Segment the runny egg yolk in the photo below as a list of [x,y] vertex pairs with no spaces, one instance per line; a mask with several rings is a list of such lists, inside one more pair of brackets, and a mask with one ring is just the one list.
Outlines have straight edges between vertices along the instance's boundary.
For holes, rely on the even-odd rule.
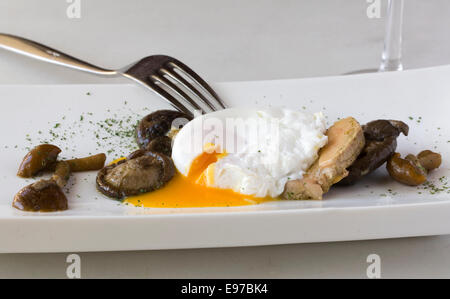
[[250,195],[245,195],[237,193],[232,190],[208,187],[206,182],[213,182],[213,177],[214,171],[213,166],[216,161],[227,154],[224,153],[210,152],[205,151],[194,159],[189,169],[188,175],[184,176],[177,171],[173,178],[164,186],[160,189],[134,197],[127,198],[124,202],[137,206],[159,208],[183,208],[206,207],[221,207],[250,205],[275,200],[272,198],[257,198]]

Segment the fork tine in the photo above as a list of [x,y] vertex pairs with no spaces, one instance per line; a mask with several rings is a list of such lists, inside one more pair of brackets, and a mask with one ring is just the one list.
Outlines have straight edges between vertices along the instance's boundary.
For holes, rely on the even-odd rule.
[[194,82],[195,82],[201,87],[204,92],[208,94],[217,101],[218,104],[224,109],[227,107],[224,103],[209,85],[199,76],[191,69],[187,66],[181,62],[175,59],[172,60],[175,60],[168,63],[171,67],[176,69],[182,72],[189,78]]
[[213,104],[200,92],[191,84],[185,79],[181,76],[175,72],[172,72],[166,69],[163,68],[159,71],[163,74],[168,76],[179,83],[180,84],[193,93],[203,100],[204,103],[214,112],[215,108]]
[[142,85],[152,88],[156,93],[167,101],[172,106],[176,109],[187,114],[191,116],[193,116],[193,112],[180,102],[174,97],[169,93],[159,86],[153,81],[149,79]]
[[[216,111],[217,109],[226,108],[225,104],[208,84],[190,68],[178,60],[172,57],[164,55],[152,55],[142,59],[130,67],[120,71],[121,75],[138,82],[153,90],[160,96],[166,99],[173,106],[179,110],[187,113],[193,116],[192,107],[202,111],[207,110]],[[180,102],[181,98],[186,101]]]
[[189,102],[195,109],[203,111],[203,109],[190,97],[182,90],[177,86],[169,80],[161,76],[153,75],[152,74],[151,78],[158,81],[163,84],[167,86],[174,92],[179,96]]

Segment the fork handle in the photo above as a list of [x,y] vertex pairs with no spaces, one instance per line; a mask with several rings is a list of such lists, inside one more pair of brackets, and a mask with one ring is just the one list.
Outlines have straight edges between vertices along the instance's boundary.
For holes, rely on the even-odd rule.
[[94,74],[104,76],[115,76],[119,74],[113,70],[104,69],[83,61],[46,46],[27,39],[16,36],[0,33],[0,48],[46,62]]

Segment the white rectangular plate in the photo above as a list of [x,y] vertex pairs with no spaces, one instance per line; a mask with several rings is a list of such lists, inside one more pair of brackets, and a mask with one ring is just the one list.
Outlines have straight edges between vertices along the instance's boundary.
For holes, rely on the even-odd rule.
[[[351,240],[445,234],[450,234],[450,195],[446,189],[436,193],[432,190],[400,185],[389,178],[384,167],[355,186],[346,188],[335,188],[321,201],[281,201],[253,206],[228,208],[178,209],[147,209],[124,206],[99,194],[96,190],[94,181],[96,173],[75,174],[69,185],[69,211],[53,213],[23,213],[11,207],[13,196],[20,188],[34,180],[21,179],[15,176],[19,163],[29,147],[45,141],[54,143],[63,149],[62,157],[84,156],[90,153],[109,152],[109,160],[130,152],[135,146],[129,130],[140,118],[154,110],[170,107],[161,100],[144,89],[131,85],[59,85],[55,86],[0,86],[0,134],[2,138],[0,178],[0,252],[30,252],[99,251],[192,248],[260,245]],[[405,120],[410,126],[410,136],[400,136],[398,150],[403,154],[429,149],[442,153],[444,162],[429,178],[437,187],[444,187],[449,174],[450,144],[450,66],[402,72],[295,80],[224,83],[214,85],[215,89],[230,106],[256,107],[283,106],[313,112],[323,110],[331,125],[338,117],[355,116],[361,123],[380,118]]]

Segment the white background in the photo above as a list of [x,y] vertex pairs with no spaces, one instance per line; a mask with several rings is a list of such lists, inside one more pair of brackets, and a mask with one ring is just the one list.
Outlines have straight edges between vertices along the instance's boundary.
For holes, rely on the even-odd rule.
[[[191,66],[209,81],[229,81],[271,79],[336,75],[361,69],[376,68],[379,62],[384,32],[384,8],[380,19],[370,19],[365,15],[368,4],[365,0],[244,0],[147,0],[115,1],[109,0],[81,1],[81,19],[69,19],[66,14],[68,4],[65,0],[15,1],[0,0],[0,31],[30,38],[104,67],[117,68],[150,54],[166,54],[174,56]],[[239,248],[103,253],[81,253],[82,277],[110,277],[217,278],[366,277],[366,257],[373,252],[381,255],[382,277],[450,277],[450,236],[422,238]],[[404,30],[404,64],[406,69],[450,64],[450,0],[406,0]],[[0,56],[0,84],[111,83],[111,80],[102,79],[44,64],[1,51]],[[67,254],[1,254],[0,259],[0,277],[65,277]]]

